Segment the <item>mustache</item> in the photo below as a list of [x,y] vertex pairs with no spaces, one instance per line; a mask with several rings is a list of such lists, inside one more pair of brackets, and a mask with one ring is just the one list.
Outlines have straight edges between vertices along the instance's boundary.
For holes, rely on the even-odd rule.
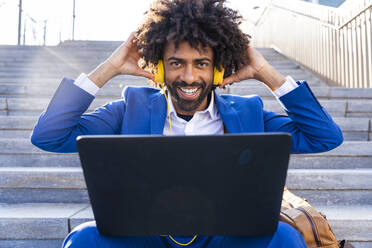
[[206,83],[202,82],[195,82],[191,84],[189,84],[183,81],[177,81],[173,82],[173,87],[199,87],[203,89],[206,87]]

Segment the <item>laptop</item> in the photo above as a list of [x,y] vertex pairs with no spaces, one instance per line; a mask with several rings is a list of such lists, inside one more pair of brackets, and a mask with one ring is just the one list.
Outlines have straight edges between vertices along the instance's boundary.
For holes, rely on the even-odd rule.
[[78,136],[77,145],[92,208],[98,229],[101,234],[109,236],[150,236],[173,235],[183,236],[202,235],[234,235],[253,236],[273,234],[277,229],[283,191],[285,184],[291,146],[291,135],[282,133],[233,134],[214,136],[124,136],[120,135],[106,136]]

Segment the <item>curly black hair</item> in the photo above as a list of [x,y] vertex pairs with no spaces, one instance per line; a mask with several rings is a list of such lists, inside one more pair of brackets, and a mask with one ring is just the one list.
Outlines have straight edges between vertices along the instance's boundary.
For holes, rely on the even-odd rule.
[[242,32],[239,27],[242,21],[242,16],[236,11],[225,6],[226,0],[155,0],[149,10],[145,14],[145,19],[143,23],[136,32],[136,36],[138,47],[143,50],[143,68],[149,68],[153,71],[159,59],[162,59],[166,42],[174,42],[177,49],[180,42],[187,41],[191,47],[197,49],[201,45],[202,48],[211,47],[214,53],[214,65],[220,70],[222,65],[225,69],[225,77],[229,76],[240,67],[249,63],[248,59],[245,52],[248,48],[251,36]]

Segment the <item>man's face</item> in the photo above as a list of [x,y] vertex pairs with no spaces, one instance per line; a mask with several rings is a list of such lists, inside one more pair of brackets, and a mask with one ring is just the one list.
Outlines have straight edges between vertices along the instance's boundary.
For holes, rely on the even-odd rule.
[[191,47],[188,42],[181,42],[176,50],[173,42],[169,42],[165,47],[164,56],[165,83],[171,95],[176,110],[178,114],[188,115],[192,115],[196,112],[207,108],[207,97],[212,90],[213,82],[213,51],[209,46],[203,49],[200,45],[199,51]]

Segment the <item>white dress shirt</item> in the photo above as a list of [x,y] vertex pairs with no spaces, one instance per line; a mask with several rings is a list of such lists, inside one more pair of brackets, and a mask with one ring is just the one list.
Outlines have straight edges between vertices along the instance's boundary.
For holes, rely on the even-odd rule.
[[[174,135],[203,135],[222,134],[224,133],[223,122],[219,113],[218,112],[214,97],[213,93],[211,99],[209,106],[206,110],[196,112],[191,120],[187,122],[187,121],[177,116],[170,96],[168,92],[169,105],[170,117],[171,115],[172,133]],[[87,92],[92,95],[95,96],[100,88],[88,78],[86,74],[82,73],[75,81],[74,84]],[[272,93],[278,98],[283,96],[298,87],[298,85],[291,76],[287,76],[286,81],[280,88]],[[168,114],[164,126],[163,135],[169,135],[171,134],[170,130],[169,119]]]

